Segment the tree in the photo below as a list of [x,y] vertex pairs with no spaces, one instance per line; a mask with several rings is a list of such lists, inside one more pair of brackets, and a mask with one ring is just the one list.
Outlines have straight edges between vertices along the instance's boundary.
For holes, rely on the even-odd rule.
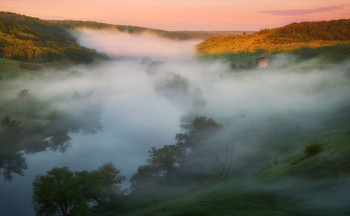
[[130,181],[132,184],[131,188],[136,189],[149,185],[151,185],[153,181],[156,174],[155,168],[149,165],[144,165],[139,167],[136,173],[130,178]]
[[74,173],[70,171],[66,166],[62,168],[53,168],[52,170],[48,171],[46,175],[41,176],[37,176],[32,184],[33,188],[33,198],[34,206],[35,210],[38,215],[51,215],[62,214],[62,216],[79,215],[89,215],[88,203],[83,194],[80,186],[79,188],[79,183],[74,176]]
[[86,189],[89,191],[87,197],[91,200],[96,202],[100,205],[111,201],[118,198],[119,195],[123,193],[120,186],[126,179],[126,177],[120,174],[120,170],[115,167],[112,163],[105,163],[103,166],[99,167],[99,169],[90,173],[89,172],[90,186]]
[[151,157],[147,160],[150,164],[152,166],[161,174],[163,173],[168,176],[174,173],[175,170],[184,162],[186,155],[186,153],[184,149],[179,147],[175,145],[166,145],[160,149],[156,149],[154,146],[149,152]]
[[125,181],[125,177],[121,175],[119,170],[111,163],[106,163],[97,170],[89,172],[87,171],[71,172],[67,167],[59,168],[54,168],[45,175],[36,177],[33,183],[33,201],[35,210],[38,215],[55,215],[60,214],[64,216],[79,215],[90,215],[90,208],[94,203],[100,205],[116,201],[122,194],[120,187],[120,184]]
[[[149,157],[147,160],[148,164],[139,167],[136,173],[131,177],[130,181],[134,190],[133,193],[141,192],[146,193],[152,192],[152,186],[167,185],[182,183],[182,184],[193,178],[192,171],[193,164],[197,164],[203,154],[199,154],[203,151],[209,149],[205,146],[208,138],[215,135],[222,127],[222,126],[216,123],[213,119],[204,117],[196,117],[190,123],[186,124],[185,132],[176,134],[175,139],[177,144],[171,145],[166,145],[158,149],[153,146],[149,152]],[[203,161],[207,159],[207,157],[202,157]],[[186,126],[190,124],[190,128]]]
[[191,126],[191,130],[189,132],[176,134],[175,138],[177,142],[176,145],[177,146],[181,148],[187,149],[191,149],[192,153],[195,153],[198,149],[201,143],[209,137],[214,135],[218,130],[222,128],[223,127],[216,122],[216,121],[211,118],[207,118],[202,116],[201,117],[197,117],[192,120]]
[[204,130],[211,129],[218,129],[222,127],[211,118],[206,119],[208,118],[201,116],[203,117],[198,117],[194,118],[192,123],[193,127],[193,132]]

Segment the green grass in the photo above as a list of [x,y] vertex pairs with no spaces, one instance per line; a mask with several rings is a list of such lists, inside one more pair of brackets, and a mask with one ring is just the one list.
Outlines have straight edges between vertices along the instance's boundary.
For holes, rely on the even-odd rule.
[[255,182],[256,186],[252,188],[251,184],[247,178],[241,178],[239,179],[233,179],[195,193],[179,198],[153,205],[149,207],[134,211],[130,209],[129,213],[124,215],[142,216],[152,215],[171,216],[197,216],[195,215],[202,216],[241,215],[249,215],[253,216],[258,215],[282,215],[332,215],[324,212],[321,214],[321,209],[308,209],[304,207],[299,199],[293,197],[279,192],[280,191],[259,188],[259,182]]
[[[262,170],[264,176],[269,179],[274,179],[289,176],[299,176],[314,179],[319,179],[329,177],[334,177],[341,176],[345,174],[350,174],[350,127],[346,130],[342,130],[333,132],[326,132],[319,136],[312,142],[306,142],[296,145],[295,149],[284,156],[280,157],[277,164]],[[308,157],[304,151],[305,146],[315,142],[321,143],[323,147],[323,151]]]
[[[270,157],[271,163],[267,166],[261,160],[255,169],[244,171],[240,173],[231,174],[229,178],[215,185],[193,193],[191,192],[175,195],[179,191],[185,191],[185,188],[171,188],[166,196],[156,202],[151,202],[145,206],[139,205],[143,202],[128,206],[125,215],[139,216],[144,215],[178,216],[245,215],[318,215],[346,215],[350,208],[343,203],[340,207],[323,207],[305,204],[305,199],[296,195],[302,193],[308,194],[321,193],[331,187],[348,180],[350,175],[350,127],[336,130],[329,130],[325,128],[310,132],[301,133],[292,139],[281,136],[275,140],[279,145],[288,145],[288,150]],[[306,145],[315,142],[322,143],[324,150],[308,158],[304,150]],[[277,164],[272,163],[277,156]],[[194,185],[187,185],[188,189]],[[158,189],[163,192],[163,187]]]
[[21,67],[21,62],[19,61],[8,59],[0,58],[0,78],[6,78],[15,77],[19,75],[27,74],[31,74],[35,73],[34,71],[27,69]]
[[[347,215],[350,211],[350,205],[337,197],[338,192],[347,189],[350,182],[350,129],[349,106],[345,105],[334,113],[328,113],[327,118],[321,123],[310,129],[295,130],[293,125],[278,125],[278,127],[268,126],[262,131],[268,137],[264,142],[264,151],[259,152],[268,156],[253,155],[255,160],[248,160],[242,169],[233,169],[228,177],[217,184],[191,192],[191,188],[195,188],[194,184],[171,188],[157,187],[152,190],[160,193],[165,192],[160,197],[144,196],[135,202],[131,199],[123,215],[130,216],[152,215],[171,216],[177,216],[246,215],[305,215],[316,216]],[[323,151],[308,157],[304,150],[306,146],[313,143],[320,143],[323,147]],[[246,134],[240,134],[240,140],[244,143],[245,138],[254,137],[254,131]],[[202,184],[206,185],[204,178]],[[319,204],[323,202],[327,204]]]

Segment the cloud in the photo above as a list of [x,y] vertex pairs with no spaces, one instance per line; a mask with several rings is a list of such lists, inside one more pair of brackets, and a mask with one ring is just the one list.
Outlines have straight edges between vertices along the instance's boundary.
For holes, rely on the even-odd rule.
[[273,10],[259,11],[257,12],[268,14],[279,16],[304,16],[310,14],[322,12],[328,12],[336,10],[339,10],[344,8],[344,6],[332,6],[328,7],[321,7],[313,9],[297,9],[279,10]]
[[104,30],[96,31],[88,29],[80,29],[79,31],[80,33],[78,37],[80,43],[84,46],[94,48],[102,52],[106,53],[110,56],[115,57],[125,56],[132,57],[145,57],[143,56],[163,58],[165,57],[184,56],[189,56],[194,55],[195,52],[194,45],[200,41],[186,41],[178,42],[171,40],[163,38],[158,37],[155,35],[150,33],[134,34],[130,34],[113,30]]

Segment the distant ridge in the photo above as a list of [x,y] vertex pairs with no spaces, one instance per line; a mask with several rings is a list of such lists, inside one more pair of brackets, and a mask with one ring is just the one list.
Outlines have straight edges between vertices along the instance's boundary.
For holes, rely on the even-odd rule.
[[[97,22],[91,21],[86,21],[64,20],[48,20],[52,23],[58,24],[65,28],[81,28],[83,27],[93,29],[115,29],[119,31],[134,34],[143,33],[147,32],[155,34],[161,37],[173,40],[204,40],[209,38],[221,36],[234,35],[243,34],[245,31],[169,31],[157,29],[141,27],[136,26],[124,25],[116,25]],[[252,33],[253,31],[247,32]]]
[[84,27],[94,29],[115,29],[122,32],[126,32],[132,34],[136,34],[148,32],[164,38],[175,40],[202,40],[214,37],[227,35],[242,34],[242,31],[230,31],[226,32],[212,31],[168,31],[134,26],[120,25],[115,25],[88,21],[56,20],[44,20],[32,17],[9,12],[0,12],[0,58],[12,59],[21,61],[39,63],[43,63],[61,61],[66,61],[66,63],[88,63],[97,58],[106,58],[108,57],[95,51],[82,46],[77,42],[75,37],[71,33],[71,29]]
[[292,50],[304,47],[320,47],[334,45],[342,43],[350,43],[350,19],[337,20],[316,22],[309,22],[293,23],[280,28],[270,29],[264,29],[256,33],[231,36],[216,37],[204,41],[196,46],[199,54],[208,55],[228,53],[255,52],[259,50],[263,50],[266,52],[283,51]]

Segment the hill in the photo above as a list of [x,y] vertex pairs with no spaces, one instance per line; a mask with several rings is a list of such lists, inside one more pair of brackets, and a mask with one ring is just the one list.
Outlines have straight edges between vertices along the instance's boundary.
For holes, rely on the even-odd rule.
[[173,40],[203,40],[208,39],[213,37],[243,34],[245,31],[169,31],[142,27],[125,25],[117,25],[88,21],[63,20],[51,20],[50,23],[58,24],[65,28],[79,28],[102,29],[115,29],[119,31],[134,34],[144,33],[146,32],[155,34],[161,37]]
[[[291,132],[289,126],[279,127],[280,132],[264,142],[271,144],[265,149],[268,156],[257,159],[251,156],[244,166],[237,161],[230,166],[229,174],[219,181],[204,187],[196,184],[189,184],[185,187],[174,187],[167,190],[160,186],[147,194],[157,194],[159,200],[154,196],[148,205],[139,205],[132,193],[130,199],[132,204],[125,215],[162,215],[166,216],[185,215],[207,216],[212,215],[305,215],[313,216],[320,215],[328,216],[335,215],[347,215],[350,208],[346,203],[336,203],[348,198],[347,192],[349,185],[350,164],[349,155],[350,133],[348,124],[349,118],[349,107],[345,106],[343,111],[338,111],[332,114],[333,120],[327,122],[328,126],[312,131],[299,131],[288,135],[283,133],[287,131]],[[322,145],[321,151],[308,155],[305,150],[308,145]],[[239,141],[258,134],[248,132],[247,134],[241,133]],[[314,205],[319,202],[325,205]],[[273,149],[281,149],[278,151],[270,151]],[[202,181],[203,185],[209,184]]]
[[58,25],[40,19],[7,12],[0,12],[0,57],[3,58],[39,63],[66,60],[67,62],[84,63],[92,62],[95,57],[105,58],[103,55],[98,53],[94,50],[83,47],[78,44],[76,40],[68,31],[68,30]]
[[220,54],[228,52],[230,53],[253,52],[260,50],[264,50],[265,52],[286,51],[293,50],[305,47],[309,47],[313,48],[340,44],[342,43],[350,43],[350,19],[339,20],[316,22],[310,22],[294,23],[280,28],[272,29],[265,29],[255,33],[232,36],[217,37],[209,39],[197,45],[198,53],[203,55]]
[[122,32],[136,34],[148,32],[159,36],[165,38],[173,40],[202,40],[218,36],[242,34],[242,31],[169,31],[134,26],[120,25],[116,25],[86,21],[60,20],[43,20],[36,18],[8,12],[0,12],[0,58],[12,59],[22,61],[40,63],[59,61],[65,60],[66,62],[83,63],[87,63],[92,61],[96,58],[107,58],[107,57],[92,50],[79,45],[75,37],[69,32],[73,29],[78,28],[103,29],[115,29]]

